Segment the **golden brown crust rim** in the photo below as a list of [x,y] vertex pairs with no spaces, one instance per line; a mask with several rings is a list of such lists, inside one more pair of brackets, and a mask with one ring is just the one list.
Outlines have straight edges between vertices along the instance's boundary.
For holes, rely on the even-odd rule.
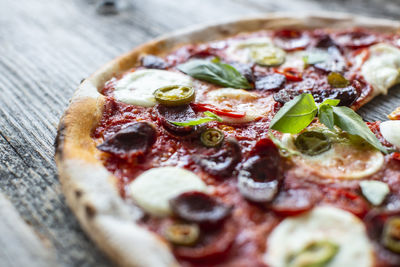
[[130,52],[115,59],[93,74],[80,85],[72,98],[71,102],[60,122],[56,142],[56,161],[63,190],[68,204],[76,215],[84,229],[96,243],[103,250],[116,262],[122,266],[176,266],[177,262],[173,256],[169,248],[160,238],[134,223],[140,210],[134,210],[121,199],[114,185],[114,178],[103,166],[99,159],[95,143],[91,136],[92,131],[101,118],[104,102],[104,97],[98,93],[106,81],[136,65],[141,54],[149,54],[162,55],[170,52],[183,44],[190,43],[204,42],[227,37],[243,32],[248,32],[266,29],[291,28],[305,29],[318,28],[337,28],[346,29],[354,27],[362,27],[374,30],[388,32],[400,32],[400,22],[381,19],[375,19],[339,13],[320,12],[318,16],[304,14],[282,13],[272,13],[257,17],[248,18],[212,25],[198,26],[159,38],[136,48]]

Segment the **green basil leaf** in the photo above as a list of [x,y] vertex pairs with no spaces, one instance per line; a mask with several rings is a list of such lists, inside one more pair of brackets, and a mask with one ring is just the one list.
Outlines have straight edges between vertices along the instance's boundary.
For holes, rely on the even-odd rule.
[[207,111],[203,113],[205,115],[209,117],[204,117],[196,119],[189,121],[184,122],[168,121],[171,123],[178,126],[193,126],[198,125],[212,121],[216,121],[221,122],[223,121],[222,118],[221,118],[215,114],[209,111]]
[[366,124],[358,114],[351,109],[343,106],[337,107],[332,107],[334,116],[334,124],[338,126],[338,127],[352,135],[356,135],[362,138],[376,148],[384,153],[387,153],[387,151],[382,145],[377,138]]
[[340,100],[338,99],[326,99],[319,105],[321,106],[323,105],[336,106],[340,103]]
[[316,104],[312,95],[303,93],[303,94],[297,96],[292,100],[286,103],[277,113],[272,120],[270,124],[270,128],[284,133],[289,133],[294,134],[298,133],[310,124],[314,118],[317,113],[318,108]]
[[323,123],[328,129],[333,130],[334,130],[334,120],[333,109],[330,105],[324,104],[319,106],[318,117],[321,123]]
[[236,88],[251,89],[252,87],[245,77],[233,67],[231,65],[225,64],[215,60],[213,62],[206,60],[195,59],[179,65],[176,67],[181,71],[197,79],[206,81],[222,86]]

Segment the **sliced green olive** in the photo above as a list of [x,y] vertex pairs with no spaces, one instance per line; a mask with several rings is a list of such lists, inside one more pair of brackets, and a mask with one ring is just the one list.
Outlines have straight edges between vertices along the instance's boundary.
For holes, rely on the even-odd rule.
[[343,88],[349,85],[350,83],[348,80],[339,73],[335,72],[331,72],[328,76],[327,78],[328,82],[332,87],[337,88]]
[[198,239],[200,234],[200,231],[198,225],[194,224],[185,224],[177,223],[169,226],[165,229],[164,234],[165,238],[172,243],[176,245],[189,246],[194,245]]
[[224,138],[224,133],[221,131],[217,129],[213,128],[206,129],[208,130],[203,131],[200,137],[200,140],[204,146],[209,147],[215,147],[219,145],[223,142]]
[[281,49],[275,46],[271,45],[259,45],[255,46],[250,47],[250,56],[254,62],[260,65],[267,66],[275,66],[283,64],[285,60],[286,53]]
[[400,253],[400,217],[396,215],[396,217],[389,218],[385,223],[383,232],[382,241],[383,245],[390,250],[396,253]]
[[158,102],[163,105],[168,106],[179,106],[183,105],[188,104],[194,100],[195,96],[195,92],[193,87],[176,85],[172,85],[170,86],[162,87],[158,89],[154,92],[154,96],[157,102]]
[[287,267],[323,267],[332,260],[339,250],[339,246],[329,241],[315,241],[309,244],[300,251],[288,257],[287,263]]
[[324,134],[320,132],[314,131],[308,131],[302,133],[296,138],[295,143],[296,148],[302,153],[310,156],[314,156],[322,153],[330,149],[331,147],[331,142],[329,138]]

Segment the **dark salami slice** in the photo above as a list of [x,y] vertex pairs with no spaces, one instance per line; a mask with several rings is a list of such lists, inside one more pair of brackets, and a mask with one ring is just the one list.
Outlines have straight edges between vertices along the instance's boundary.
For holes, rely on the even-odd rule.
[[232,138],[228,138],[223,146],[219,151],[212,155],[194,155],[193,158],[194,162],[200,166],[203,170],[212,175],[221,178],[231,175],[235,167],[239,162],[241,158],[241,151],[240,146],[236,140]]
[[166,131],[175,136],[187,136],[196,133],[201,129],[201,125],[191,126],[178,126],[171,123],[171,121],[176,122],[184,122],[195,119],[197,117],[190,105],[179,106],[175,107],[169,107],[162,105],[157,105],[156,110],[158,115],[158,119],[161,124]]
[[159,57],[152,55],[146,55],[141,58],[141,65],[144,67],[154,69],[166,69],[168,66],[167,62],[163,59]]
[[276,73],[272,73],[274,74],[269,74],[265,76],[258,78],[255,83],[255,89],[260,90],[275,90],[279,89],[283,86],[286,81],[286,77],[284,75]]
[[154,143],[156,139],[156,131],[154,126],[149,123],[145,122],[136,122],[127,125],[120,130],[102,143],[97,148],[102,151],[110,153],[122,158],[129,158],[134,156],[143,155]]
[[236,63],[230,63],[231,67],[232,66],[246,78],[250,83],[254,82],[254,77],[252,69],[252,65],[248,64],[239,63],[235,62]]
[[204,226],[210,226],[214,227],[222,223],[230,214],[232,210],[232,207],[219,202],[214,198],[204,193],[195,191],[193,192],[187,192],[180,195],[176,197],[170,201],[171,206],[174,213],[176,215],[180,218],[191,222],[198,223]]
[[332,72],[342,72],[344,71],[346,67],[346,63],[340,51],[337,47],[333,46],[327,49],[328,55],[329,53],[329,58],[325,61],[314,64],[314,67],[327,73]]

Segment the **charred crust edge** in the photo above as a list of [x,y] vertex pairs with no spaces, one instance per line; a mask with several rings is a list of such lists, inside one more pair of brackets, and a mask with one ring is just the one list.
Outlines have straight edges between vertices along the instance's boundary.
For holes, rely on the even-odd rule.
[[63,146],[65,137],[66,125],[62,118],[58,127],[57,134],[55,138],[54,143],[55,154],[56,156],[58,155],[61,159],[63,156]]
[[86,215],[89,219],[93,218],[96,214],[96,210],[95,207],[89,204],[86,204],[84,207]]

